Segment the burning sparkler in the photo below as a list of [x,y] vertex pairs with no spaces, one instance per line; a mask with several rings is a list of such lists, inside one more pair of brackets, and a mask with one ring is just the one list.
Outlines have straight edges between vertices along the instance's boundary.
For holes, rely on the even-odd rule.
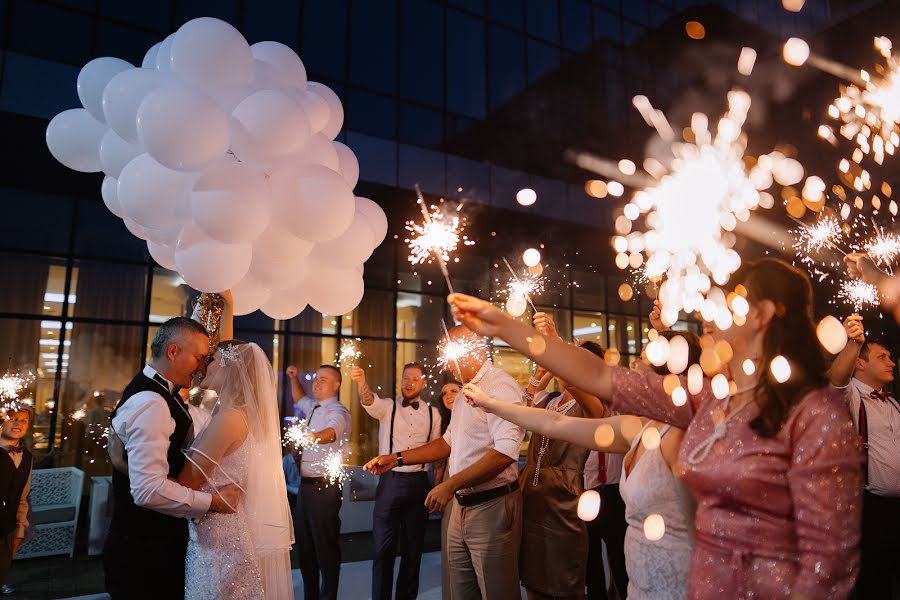
[[20,394],[30,386],[34,381],[34,375],[30,372],[22,372],[9,369],[0,379],[0,419],[5,418],[6,413],[21,406],[20,399]]
[[808,254],[814,253],[826,247],[837,250],[843,254],[847,254],[837,246],[841,236],[841,226],[835,218],[827,216],[817,220],[814,224],[808,225],[798,220],[797,221],[802,226],[793,232],[799,237],[794,247],[799,250],[804,250]]
[[438,355],[437,360],[439,367],[443,370],[450,369],[451,364],[455,366],[458,374],[462,379],[462,373],[460,367],[460,362],[468,358],[468,354],[483,348],[483,341],[474,336],[466,336],[455,340],[451,339],[445,325],[442,320],[444,326],[445,336],[438,345]]
[[357,340],[349,339],[344,339],[341,345],[337,362],[342,365],[348,365],[353,366],[362,357],[362,353],[357,346]]
[[285,430],[284,441],[284,446],[292,446],[298,449],[307,449],[312,447],[318,445],[318,441],[309,428],[308,420],[301,420],[292,425]]
[[900,236],[893,234],[884,232],[883,228],[875,226],[876,233],[874,237],[864,243],[863,247],[866,253],[880,266],[885,266],[888,271],[892,273],[890,266],[900,253]]
[[84,408],[79,408],[72,413],[71,418],[74,421],[83,421],[86,415],[86,412]]
[[521,277],[517,275],[504,256],[503,261],[513,278],[508,283],[506,289],[507,294],[506,309],[513,317],[519,317],[525,312],[526,304],[531,306],[533,311],[538,312],[531,298],[534,295],[542,293],[544,288],[545,278],[539,275],[529,274]]
[[646,158],[643,171],[630,175],[608,167],[611,162],[582,155],[574,159],[578,165],[624,182],[639,189],[624,208],[624,216],[633,222],[646,215],[647,232],[633,232],[625,239],[618,235],[615,246],[629,251],[630,255],[621,250],[616,262],[620,268],[644,264],[646,275],[652,279],[664,279],[659,291],[663,323],[674,324],[680,311],[692,312],[706,306],[705,314],[714,315],[720,327],[727,328],[733,321],[723,294],[711,294],[740,266],[741,258],[732,248],[733,236],[726,234],[737,226],[737,222],[749,219],[750,211],[760,206],[771,207],[774,199],[765,190],[774,184],[793,185],[803,179],[803,166],[777,151],[760,157],[749,171],[743,159],[747,141],[742,129],[750,107],[750,97],[746,92],[734,90],[728,93],[728,110],[712,131],[707,115],[695,112],[683,142],[675,139],[675,132],[662,113],[653,107],[645,96],[634,97],[633,104],[666,145],[670,156]]
[[349,471],[345,468],[343,456],[342,443],[340,449],[328,451],[322,459],[316,464],[325,471],[323,476],[327,481],[327,485],[338,485],[341,489],[344,483],[350,479]]
[[405,228],[411,232],[411,236],[403,241],[409,245],[410,253],[408,259],[413,265],[431,262],[432,258],[437,261],[450,291],[453,294],[453,288],[449,276],[447,265],[453,252],[457,249],[460,243],[464,245],[471,245],[475,243],[462,234],[464,227],[464,222],[458,214],[451,216],[436,206],[427,207],[420,188],[416,185],[418,201],[423,217],[423,222],[408,221]]
[[864,306],[877,306],[879,303],[879,296],[878,289],[873,285],[859,280],[843,281],[838,292],[838,297],[842,298],[845,302],[854,306],[854,311],[859,312]]

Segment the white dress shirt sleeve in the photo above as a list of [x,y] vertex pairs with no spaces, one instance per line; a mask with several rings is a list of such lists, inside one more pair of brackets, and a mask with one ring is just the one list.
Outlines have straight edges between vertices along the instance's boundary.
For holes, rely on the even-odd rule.
[[853,421],[857,428],[859,427],[859,410],[861,399],[860,390],[851,382],[844,386],[840,387],[836,386],[831,386],[839,392],[847,403],[850,410]]
[[123,442],[127,455],[130,490],[135,503],[139,506],[175,517],[200,517],[209,510],[212,495],[182,486],[168,478],[169,467],[167,457],[169,438],[174,431],[175,426],[165,402],[159,394],[147,391],[138,393],[121,406],[112,422],[113,429]]
[[392,400],[385,398],[379,396],[373,392],[373,402],[369,405],[360,402],[364,409],[370,416],[379,421],[383,420],[389,416],[391,408]]
[[429,441],[434,441],[440,437],[440,431],[442,422],[442,418],[440,413],[436,407],[431,406],[430,409],[432,412],[432,426],[430,434],[428,438]]
[[448,446],[452,446],[451,441],[451,430],[453,426],[453,422],[451,419],[451,423],[448,426],[444,433],[443,438],[446,443]]
[[[491,438],[493,442],[494,449],[514,460],[518,460],[521,444],[524,438],[525,432],[524,428],[520,427],[493,414],[487,414],[486,419]],[[502,384],[494,397],[498,400],[522,405],[522,393],[520,388],[514,384]]]

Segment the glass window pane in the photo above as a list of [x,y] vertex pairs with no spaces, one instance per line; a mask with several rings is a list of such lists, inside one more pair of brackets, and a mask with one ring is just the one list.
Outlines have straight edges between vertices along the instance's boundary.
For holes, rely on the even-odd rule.
[[[364,280],[367,287],[392,288],[395,286],[394,259],[394,249],[396,245],[391,234],[389,232],[384,241],[374,251],[368,260],[366,260],[364,267]],[[356,191],[359,194],[364,194],[358,187]],[[373,199],[377,204],[379,200]]]
[[325,317],[313,308],[309,306],[297,316],[287,321],[286,326],[287,330],[294,332],[323,333],[336,334],[336,320],[332,317]]
[[530,1],[525,3],[528,33],[555,43],[559,43],[559,33],[558,6],[556,1]]
[[16,3],[9,35],[9,47],[24,54],[81,66],[93,58],[92,49],[94,33],[92,16],[34,1],[21,1]]
[[560,52],[559,48],[540,42],[528,39],[528,79],[530,83],[534,83],[539,79],[557,68],[560,62]]
[[594,10],[594,37],[597,39],[603,39],[613,41],[621,41],[620,20],[618,15],[596,8]]
[[242,16],[242,26],[239,28],[250,44],[262,41],[272,40],[280,42],[296,50],[300,18],[300,3],[290,2],[284,2],[280,0],[255,0],[252,10],[244,10]]
[[[399,83],[399,92],[402,97],[440,108],[444,106],[444,12],[439,3],[416,0],[404,0],[401,5],[401,19]],[[382,33],[376,32],[380,38]]]
[[396,92],[396,27],[397,23],[396,12],[396,0],[383,0],[379,2],[358,2],[352,5],[352,27],[350,74],[351,80],[355,83],[376,90],[391,94]]
[[527,385],[528,380],[533,372],[533,366],[531,361],[526,357],[511,348],[505,347],[493,347],[493,361],[496,366],[512,376],[523,390]]
[[[352,434],[350,438],[350,464],[359,466],[378,454],[378,421],[370,417],[362,407],[359,398],[357,385],[349,377],[350,365],[341,365],[343,376],[339,400],[350,409],[352,425]],[[388,341],[362,340],[357,343],[362,356],[355,362],[366,371],[366,379],[373,391],[382,396],[392,397],[394,388],[393,375],[393,343]]]
[[134,260],[143,262],[148,260],[149,254],[145,243],[128,231],[122,220],[116,217],[98,200],[81,200],[79,204],[79,210],[75,235],[75,250],[80,256],[103,257]]
[[407,143],[430,148],[439,146],[442,142],[444,137],[443,116],[439,111],[427,109],[405,103],[400,103],[400,140]]
[[488,13],[490,19],[500,22],[520,30],[524,27],[524,20],[521,0],[488,0]]
[[349,101],[347,105],[347,125],[354,130],[389,139],[396,139],[396,103],[393,99],[351,88],[349,92]]
[[159,35],[155,33],[150,33],[137,28],[98,20],[94,52],[96,56],[115,56],[129,62],[134,65],[140,66],[147,49],[160,41]]
[[147,267],[88,261],[76,261],[72,271],[71,293],[69,299],[69,315],[76,317],[118,319],[137,321],[143,321],[145,316]]
[[568,309],[562,308],[542,306],[538,304],[536,307],[538,311],[546,313],[553,319],[560,337],[567,341],[572,340],[571,319],[571,313]]
[[440,296],[429,296],[402,292],[398,292],[397,297],[397,316],[396,337],[400,339],[437,340],[444,334],[440,323],[444,314],[444,299]]
[[0,253],[0,281],[4,282],[4,290],[0,297],[0,312],[37,315],[53,315],[58,316],[62,314],[62,303],[64,299],[65,271],[64,261],[58,259]]
[[627,317],[619,315],[610,315],[608,323],[609,340],[609,347],[617,349],[623,354],[639,354],[640,350],[638,346],[638,331],[639,327],[637,318],[631,317]]
[[6,371],[7,367],[24,372],[31,372],[34,376],[34,383],[18,396],[24,401],[32,400],[35,410],[34,421],[29,433],[34,448],[47,449],[50,422],[54,415],[54,383],[57,372],[57,357],[59,349],[60,322],[45,322],[56,327],[44,328],[41,321],[36,319],[0,319],[0,356],[3,360],[1,373]]
[[576,51],[581,51],[589,47],[592,39],[590,12],[591,8],[589,3],[582,0],[562,0],[562,11],[563,43],[566,48]]
[[143,327],[137,326],[75,323],[72,329],[72,344],[63,356],[62,367],[62,390],[58,408],[57,442],[62,448],[61,466],[72,465],[86,471],[89,476],[109,474],[110,468],[105,450],[97,439],[97,430],[104,419],[102,413],[111,410],[121,397],[121,392],[141,367]]
[[343,335],[383,337],[392,338],[392,323],[394,296],[392,292],[367,290],[358,306],[349,314],[343,316],[341,326]]
[[[0,188],[4,203],[4,217],[0,222],[0,237],[3,241],[4,248],[64,253],[68,251],[74,202],[70,198],[5,188]],[[12,63],[11,56],[7,53],[3,73],[3,96],[6,96],[7,81],[11,76]],[[27,82],[23,81],[19,82],[20,88],[39,84],[45,78],[29,71]],[[5,99],[0,99],[0,109],[16,111],[14,107],[7,105]],[[14,168],[8,165],[4,177],[9,178]],[[67,171],[66,176],[73,173],[59,164],[60,175]],[[54,110],[52,114],[46,115],[49,119],[58,111]],[[72,82],[78,73],[71,73]],[[72,102],[77,104],[77,98],[73,98]],[[57,177],[57,172],[53,171],[53,177]],[[58,110],[66,110],[65,105]]]
[[188,286],[177,272],[158,268],[154,269],[151,292],[151,302],[149,319],[151,323],[162,323],[171,318],[178,316],[189,316],[192,312],[194,303],[201,293]]
[[305,2],[303,8],[303,23],[302,40],[303,46],[302,59],[310,75],[320,74],[343,83],[345,77],[347,16],[347,0],[330,0],[326,2]]
[[447,67],[448,110],[476,118],[483,118],[485,114],[485,70],[484,23],[480,20],[461,13],[455,10],[448,10]]
[[[608,295],[607,299],[609,312],[620,312],[630,314],[637,314],[641,311],[637,299],[637,294],[634,293],[634,284],[624,277],[618,276],[612,276],[608,278]],[[623,284],[627,284],[632,287],[632,295],[630,299],[626,301],[622,300],[619,294],[619,289]]]
[[492,109],[496,108],[513,98],[525,88],[525,37],[520,33],[510,31],[504,27],[490,26],[489,31],[489,67],[491,75],[490,80],[490,101]]
[[577,343],[581,343],[587,341],[592,341],[599,344],[605,349],[608,347],[608,341],[606,333],[606,317],[603,313],[595,312],[575,312],[573,315],[573,330],[572,339]]

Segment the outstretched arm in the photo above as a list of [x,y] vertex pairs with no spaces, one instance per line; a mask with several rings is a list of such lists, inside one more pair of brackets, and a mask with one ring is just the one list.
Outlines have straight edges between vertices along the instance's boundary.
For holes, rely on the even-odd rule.
[[[569,442],[585,448],[614,453],[625,453],[630,449],[631,438],[636,432],[634,427],[625,427],[627,434],[623,432],[623,425],[636,419],[632,416],[617,416],[601,419],[591,419],[566,416],[546,409],[528,407],[495,400],[474,384],[466,384],[463,389],[467,402],[499,417],[533,432],[545,435],[551,439]],[[601,436],[597,436],[597,429],[604,425],[608,425],[614,435],[611,443],[602,446],[598,441],[607,441]]]
[[232,293],[229,289],[220,293],[223,299],[223,309],[219,326],[219,340],[225,341],[234,339],[234,334],[233,321],[234,301]]
[[[432,463],[447,458],[450,454],[450,447],[444,439],[440,437],[420,447],[402,451],[404,465],[408,465]],[[377,456],[364,465],[364,470],[379,475],[389,471],[398,466],[397,454],[395,453]]]
[[853,314],[845,319],[844,326],[848,336],[848,341],[845,347],[835,358],[827,373],[830,382],[833,386],[842,388],[848,385],[851,381],[862,346],[865,341],[864,329],[861,315]]

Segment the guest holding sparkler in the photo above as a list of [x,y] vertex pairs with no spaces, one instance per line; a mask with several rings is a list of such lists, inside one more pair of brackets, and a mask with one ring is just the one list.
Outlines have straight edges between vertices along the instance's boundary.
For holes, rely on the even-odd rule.
[[860,279],[876,288],[880,301],[880,306],[887,311],[891,311],[895,319],[900,324],[900,275],[889,275],[880,270],[871,257],[864,253],[851,253],[844,258],[850,277]]
[[[444,582],[452,598],[465,600],[485,598],[503,600],[520,598],[518,563],[522,505],[518,487],[517,459],[524,432],[521,428],[456,400],[453,421],[443,437],[412,450],[375,457],[364,466],[366,470],[379,475],[399,466],[430,463],[449,457],[449,478],[431,490],[425,504],[432,512],[450,510],[447,535],[442,543],[442,552],[448,556],[449,580]],[[447,365],[462,382],[476,382],[499,401],[517,404],[522,403],[522,391],[512,378],[494,365],[489,358],[487,345],[467,328],[460,326],[449,331],[447,344],[454,344],[452,351],[445,346],[444,352],[454,357]]]
[[686,429],[676,468],[697,499],[695,547],[688,583],[688,598],[846,598],[858,572],[862,479],[860,446],[847,406],[828,383],[811,316],[812,288],[806,275],[780,260],[765,259],[743,265],[731,278],[729,286],[741,285],[749,308],[742,324],[714,330],[714,339],[729,344],[733,352],[728,364],[735,383],[731,390],[705,385],[676,404],[664,387],[664,376],[608,366],[601,358],[548,336],[534,345],[535,330],[508,317],[490,303],[458,293],[448,297],[457,318],[477,334],[498,337],[569,382],[609,402],[611,409],[642,415]]
[[299,549],[300,566],[306,600],[337,600],[341,557],[339,544],[342,486],[331,484],[324,460],[329,453],[347,448],[351,425],[350,411],[337,399],[342,380],[341,370],[331,365],[322,365],[317,369],[312,388],[314,399],[304,398],[300,407],[307,416],[308,431],[316,443],[298,447],[295,458],[301,477],[300,490],[294,513],[295,538]]
[[882,389],[894,380],[894,363],[887,348],[882,343],[866,338],[861,316],[853,314],[843,322],[849,339],[847,344],[835,359],[828,373],[832,384],[844,395],[862,441],[868,464],[864,468],[865,490],[863,496],[863,511],[861,547],[861,567],[857,590],[861,599],[889,598],[900,564],[900,439],[895,432],[900,430],[900,403]]
[[[292,401],[286,408],[284,417],[286,421],[291,421],[302,420],[307,417],[307,413],[302,412],[302,406],[304,406],[304,400],[309,400],[299,378],[299,369],[292,365],[287,367],[285,373],[288,379],[291,391]],[[315,404],[314,400],[310,400],[305,405]]]
[[28,495],[31,483],[33,457],[24,442],[31,420],[32,409],[19,405],[9,409],[4,418],[0,418],[0,479],[3,483],[4,490],[0,507],[0,562],[0,586],[6,587],[4,581],[13,559],[24,539],[28,521],[29,504]]
[[[381,475],[378,483],[373,514],[373,535],[375,547],[372,582],[372,599],[377,600],[390,600],[392,596],[394,565],[398,544],[401,550],[401,560],[394,598],[398,600],[413,599],[418,595],[420,565],[428,513],[424,503],[431,488],[425,464],[397,467]],[[440,437],[441,418],[437,409],[420,398],[426,384],[425,368],[419,363],[409,363],[403,367],[401,383],[401,397],[394,399],[382,398],[373,392],[367,382],[365,372],[361,367],[352,366],[350,372],[352,380],[357,384],[361,403],[368,414],[379,421],[379,451],[386,454],[404,451],[421,446]]]

